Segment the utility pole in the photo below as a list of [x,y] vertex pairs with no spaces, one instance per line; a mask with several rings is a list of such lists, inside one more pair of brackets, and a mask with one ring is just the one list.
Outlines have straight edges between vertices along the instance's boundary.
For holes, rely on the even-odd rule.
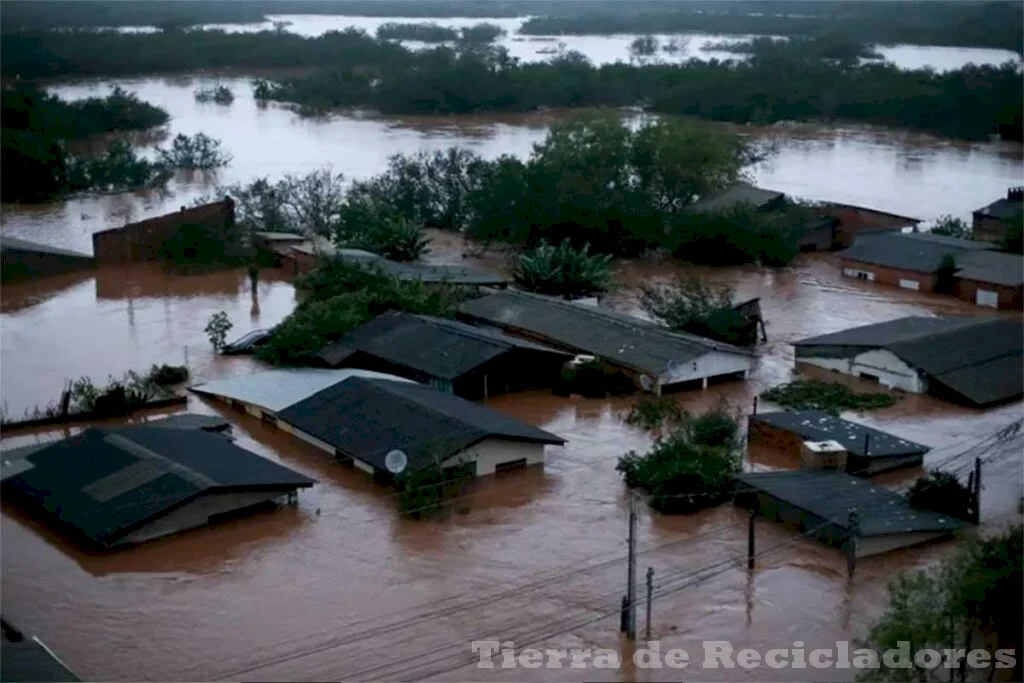
[[755,567],[755,522],[757,515],[757,507],[755,506],[750,511],[748,530],[748,569],[753,570]]
[[650,641],[651,637],[652,604],[653,592],[653,581],[654,571],[653,567],[648,567],[646,574],[646,611],[645,615],[646,619],[645,636],[645,641]]
[[848,527],[849,535],[847,551],[848,577],[852,579],[855,570],[856,562],[856,557],[859,535],[859,516],[856,509],[849,510]]
[[636,536],[637,514],[637,495],[631,490],[629,504],[628,564],[627,589],[626,597],[628,608],[626,631],[627,637],[635,641],[636,631]]

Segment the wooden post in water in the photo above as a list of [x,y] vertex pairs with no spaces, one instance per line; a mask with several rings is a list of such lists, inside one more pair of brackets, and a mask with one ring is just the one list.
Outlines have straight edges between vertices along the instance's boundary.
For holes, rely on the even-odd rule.
[[864,439],[864,454],[866,458],[869,455],[870,439],[870,433],[866,433]]
[[652,605],[653,593],[653,581],[654,571],[653,567],[648,567],[646,574],[646,611],[645,640],[650,642],[651,636]]
[[755,521],[757,514],[757,508],[753,507],[750,512],[748,528],[748,569],[752,571],[755,567]]
[[758,397],[754,395],[753,402],[752,415],[756,415],[757,414],[758,406]]
[[859,517],[856,509],[849,510],[848,527],[849,534],[847,546],[847,555],[848,575],[852,580],[855,570],[859,531]]

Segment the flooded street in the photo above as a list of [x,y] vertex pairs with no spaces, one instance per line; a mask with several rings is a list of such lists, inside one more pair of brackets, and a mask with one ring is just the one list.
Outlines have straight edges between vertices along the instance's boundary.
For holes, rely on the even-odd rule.
[[[322,452],[253,418],[190,395],[189,411],[223,414],[234,422],[239,444],[320,481],[300,496],[300,504],[107,554],[88,553],[5,503],[0,521],[0,578],[4,615],[48,644],[84,680],[532,680],[680,680],[674,670],[477,670],[470,641],[497,637],[524,646],[615,648],[628,661],[632,648],[618,633],[618,606],[624,590],[628,499],[615,462],[625,451],[648,448],[651,437],[622,421],[634,398],[595,400],[532,392],[492,398],[487,405],[567,438],[566,446],[548,448],[546,467],[477,481],[448,520],[414,521],[399,518],[393,494],[362,473],[335,464]],[[116,82],[171,113],[170,134],[203,132],[221,140],[234,161],[215,176],[178,176],[165,191],[82,198],[36,206],[4,206],[0,230],[5,234],[91,253],[91,233],[176,209],[222,185],[329,167],[354,179],[381,172],[389,155],[464,145],[486,157],[527,154],[561,113],[452,119],[389,119],[348,115],[305,120],[281,106],[256,107],[246,78],[193,77],[129,79],[53,86],[53,92],[69,99],[105,93]],[[203,329],[210,315],[223,309],[235,325],[228,337],[277,324],[294,306],[294,288],[284,271],[263,270],[254,293],[243,270],[184,275],[142,264],[55,276],[0,288],[0,391],[6,411],[14,415],[56,399],[68,379],[88,374],[96,380],[161,363],[189,365],[193,383],[253,371],[255,360],[214,356]],[[758,567],[745,569],[747,514],[728,504],[691,516],[663,517],[641,505],[639,573],[655,568],[654,638],[699,657],[702,640],[728,640],[738,647],[835,647],[835,641],[860,637],[888,603],[884,584],[898,572],[950,554],[953,542],[862,559],[851,582],[842,553],[796,537],[772,523],[757,523]],[[778,155],[750,170],[757,184],[803,198],[845,202],[927,219],[948,213],[965,218],[1024,179],[1021,145],[963,142],[868,128],[792,125],[746,131],[778,143]],[[908,315],[984,315],[992,313],[951,297],[918,293],[840,277],[834,255],[807,255],[788,268],[689,268],[690,273],[735,286],[737,298],[761,297],[769,337],[750,380],[677,394],[685,408],[698,411],[723,400],[747,414],[756,394],[793,376],[793,340]],[[1021,402],[980,412],[920,396],[906,396],[893,407],[855,418],[933,448],[925,466],[943,461],[1022,415]],[[1024,471],[1019,456],[996,459],[983,471],[982,532],[994,531],[1014,517]],[[635,286],[681,272],[678,263],[618,262],[619,289],[607,304],[635,314]],[[433,233],[432,262],[501,267],[499,256],[463,258],[465,246],[456,236]],[[194,102],[193,89],[215,83],[229,84],[237,97],[230,108]],[[711,681],[773,680],[766,670],[703,670],[688,677]],[[852,681],[853,670],[786,670],[786,680]],[[3,448],[68,436],[74,429],[4,435]],[[749,468],[796,467],[794,459],[758,451],[744,465]],[[306,24],[349,18],[289,17],[298,33]],[[894,485],[920,474],[911,470],[885,480]]]

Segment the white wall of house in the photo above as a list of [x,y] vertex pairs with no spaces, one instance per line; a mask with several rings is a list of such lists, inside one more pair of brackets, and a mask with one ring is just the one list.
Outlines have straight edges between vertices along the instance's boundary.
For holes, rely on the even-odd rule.
[[210,517],[274,500],[284,495],[280,492],[252,491],[254,492],[214,493],[201,496],[181,507],[143,526],[118,540],[114,545],[122,545],[137,543],[208,524]]
[[522,442],[491,438],[480,442],[446,461],[445,466],[457,465],[461,462],[476,461],[476,476],[494,474],[497,466],[505,463],[509,463],[525,459],[527,465],[544,464],[544,444]]
[[898,389],[911,393],[926,393],[928,388],[927,379],[892,353],[883,349],[875,349],[859,354],[852,358],[808,357],[799,357],[798,361],[855,376],[869,375],[878,378],[879,383],[886,387]]
[[859,279],[863,279],[871,281],[875,281],[875,276],[874,272],[855,268],[844,268],[842,272],[845,276]]
[[[287,430],[298,438],[334,456],[337,453],[335,447],[289,424]],[[279,425],[286,425],[287,423],[279,421]]]
[[718,351],[714,351],[689,361],[672,363],[670,368],[666,370],[659,379],[662,386],[695,380],[742,372],[746,373],[754,368],[755,357]]

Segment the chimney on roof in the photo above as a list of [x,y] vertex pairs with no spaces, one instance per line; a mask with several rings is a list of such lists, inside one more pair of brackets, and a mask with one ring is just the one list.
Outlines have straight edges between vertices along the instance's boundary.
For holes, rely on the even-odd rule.
[[1015,202],[1020,202],[1024,201],[1024,186],[1016,186],[1008,189],[1007,196],[1008,200]]

